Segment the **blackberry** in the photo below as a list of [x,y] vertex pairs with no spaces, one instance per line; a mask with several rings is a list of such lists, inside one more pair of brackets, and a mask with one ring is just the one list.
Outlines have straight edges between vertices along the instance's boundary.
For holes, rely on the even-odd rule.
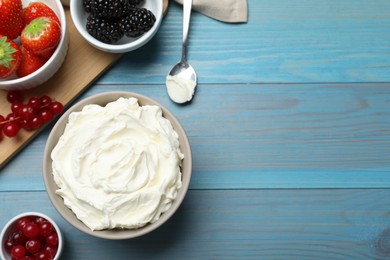
[[123,18],[121,19],[120,23],[125,35],[129,37],[138,37],[140,36],[151,29],[154,24],[156,20],[155,16],[154,15],[150,10],[143,8],[136,8],[131,10],[130,10],[129,14]]
[[129,9],[129,4],[128,0],[83,0],[88,3],[89,1],[89,7],[90,13],[97,17],[113,18],[117,18],[121,17],[127,13],[128,13]]
[[89,15],[87,19],[87,21],[86,28],[89,34],[98,40],[108,44],[114,43],[120,40],[123,36],[123,31],[118,21],[113,20],[105,18],[97,17],[93,15]]
[[133,6],[137,6],[142,2],[144,1],[142,0],[129,0],[129,5],[135,7]]
[[86,12],[90,13],[91,11],[91,4],[92,0],[83,0],[83,5]]

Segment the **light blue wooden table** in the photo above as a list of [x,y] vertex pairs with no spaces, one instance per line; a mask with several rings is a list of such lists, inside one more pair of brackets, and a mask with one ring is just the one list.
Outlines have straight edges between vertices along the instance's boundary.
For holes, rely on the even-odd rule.
[[56,211],[49,201],[42,179],[42,154],[51,125],[0,171],[0,226],[4,225],[9,218],[24,211],[37,210],[49,215],[58,222],[65,235],[65,250],[62,259],[390,259],[390,0],[249,0],[249,22],[245,24],[226,24],[193,12],[189,44],[189,59],[198,73],[199,83],[195,98],[188,106],[178,106],[168,99],[164,83],[166,74],[180,56],[182,10],[180,6],[172,3],[160,31],[150,43],[139,50],[125,55],[83,94],[82,98],[101,92],[116,90],[132,91],[154,98],[172,111],[181,122],[187,132],[193,151],[193,176],[188,194],[182,206],[171,220],[153,233],[144,237],[125,241],[106,241],[85,235],[68,224]]

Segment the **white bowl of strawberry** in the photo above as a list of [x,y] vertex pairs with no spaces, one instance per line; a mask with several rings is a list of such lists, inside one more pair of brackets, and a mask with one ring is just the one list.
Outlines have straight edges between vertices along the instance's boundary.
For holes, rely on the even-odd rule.
[[66,19],[64,9],[60,1],[54,0],[3,0],[0,8],[0,89],[11,90],[16,90],[29,89],[40,85],[46,81],[54,75],[62,65],[68,50],[68,35],[66,25]]
[[48,216],[44,214],[36,212],[27,212],[18,215],[11,219],[4,227],[1,233],[0,241],[1,245],[0,255],[3,260],[19,259],[22,260],[34,259],[55,260],[60,258],[63,248],[63,240],[61,232],[57,224]]

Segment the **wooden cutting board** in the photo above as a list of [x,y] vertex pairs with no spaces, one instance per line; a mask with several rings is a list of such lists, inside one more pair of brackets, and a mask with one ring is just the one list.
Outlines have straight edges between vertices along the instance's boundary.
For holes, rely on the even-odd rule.
[[[26,101],[29,97],[47,95],[64,104],[65,108],[85,90],[112,64],[121,57],[121,54],[106,53],[95,48],[86,42],[78,32],[73,24],[70,15],[69,7],[65,7],[67,19],[69,38],[70,39],[68,53],[62,66],[56,74],[48,81],[40,86],[30,90],[22,91]],[[42,127],[35,131],[28,132],[24,130],[20,131],[17,137],[11,138],[5,137],[0,142],[0,169],[6,164],[9,159],[19,151],[45,127]],[[0,115],[5,116],[10,113],[10,105],[6,100],[7,91],[0,90]],[[165,14],[168,6],[168,0],[164,0],[164,12]]]

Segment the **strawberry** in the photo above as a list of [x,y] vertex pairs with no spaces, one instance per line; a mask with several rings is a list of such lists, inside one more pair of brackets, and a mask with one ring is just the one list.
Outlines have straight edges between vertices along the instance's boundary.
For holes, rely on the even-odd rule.
[[22,46],[20,48],[22,53],[22,57],[20,65],[17,70],[16,72],[18,77],[23,77],[28,75],[32,73],[37,70],[44,65],[47,60],[44,58],[40,56],[34,54]]
[[30,22],[36,18],[41,17],[48,17],[53,19],[59,23],[60,24],[59,18],[51,8],[42,2],[31,2],[23,11],[24,20],[24,24],[28,25]]
[[17,38],[20,34],[24,26],[23,19],[23,9],[21,0],[0,0],[0,34],[8,37],[11,39]]
[[7,37],[5,36],[0,35],[0,78],[5,78],[9,76],[15,72],[19,66],[21,61],[22,56],[21,51],[18,45],[13,41]]
[[61,34],[61,30],[60,26],[54,19],[46,17],[40,17],[31,21],[23,30],[21,36],[21,42],[24,47],[34,53],[34,54],[49,58],[55,49],[58,44],[60,40]]

